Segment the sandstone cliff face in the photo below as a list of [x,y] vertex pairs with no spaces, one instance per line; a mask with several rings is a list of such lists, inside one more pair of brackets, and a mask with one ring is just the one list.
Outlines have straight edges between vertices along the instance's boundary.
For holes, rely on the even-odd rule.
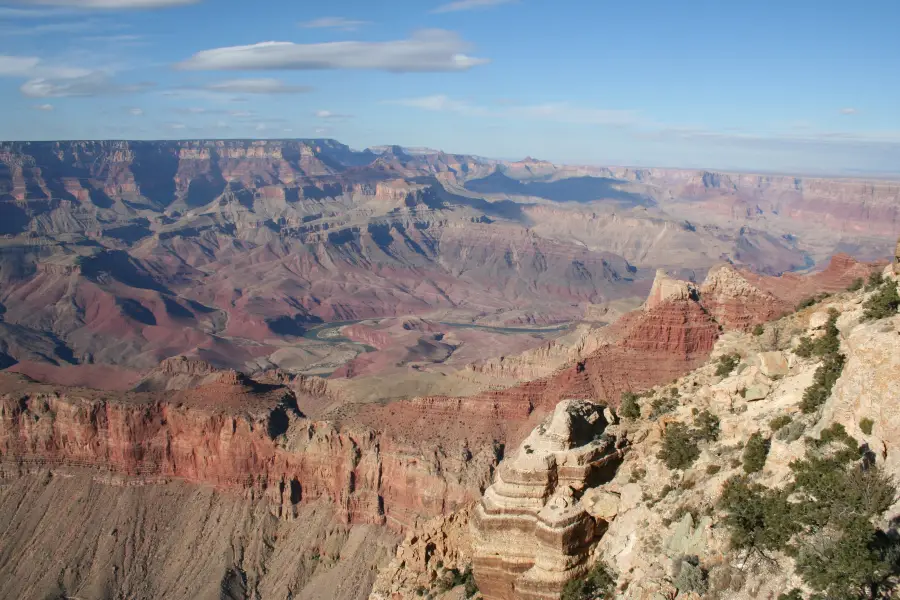
[[393,443],[368,430],[343,430],[330,423],[305,420],[297,414],[292,394],[283,387],[246,385],[246,381],[230,381],[163,396],[137,393],[114,399],[90,390],[65,389],[30,383],[17,376],[2,374],[0,378],[0,458],[26,471],[46,467],[87,467],[153,481],[172,478],[206,484],[269,500],[284,516],[295,513],[300,503],[324,498],[333,503],[342,521],[349,523],[374,523],[403,528],[423,518],[451,510],[475,498],[496,457],[492,452],[467,457],[461,461],[446,460],[436,453]]
[[606,422],[601,406],[581,401],[563,401],[556,408],[551,418],[528,436],[519,448],[501,464],[493,484],[486,491],[472,518],[475,574],[479,589],[485,598],[506,600],[558,598],[565,582],[585,572],[590,548],[603,533],[606,523],[591,516],[579,500],[584,489],[611,478],[623,454],[624,440],[617,442],[614,427]]

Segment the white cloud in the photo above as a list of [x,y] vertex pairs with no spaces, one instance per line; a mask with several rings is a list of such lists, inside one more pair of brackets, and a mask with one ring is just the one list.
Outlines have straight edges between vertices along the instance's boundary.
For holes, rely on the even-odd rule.
[[462,71],[489,61],[466,55],[469,45],[455,33],[443,30],[423,30],[414,33],[409,39],[384,42],[362,42],[354,41],[311,44],[297,44],[290,42],[264,42],[252,45],[219,48],[199,52],[178,66],[183,69],[194,70],[270,70],[275,69],[298,70],[353,69],[380,70],[394,72],[433,72]]
[[346,19],[342,17],[324,17],[300,23],[300,27],[311,28],[337,29],[345,31],[354,31],[360,27],[368,24],[368,21]]
[[514,3],[519,0],[457,0],[439,6],[431,12],[436,13],[443,13],[465,11],[486,8],[506,4]]
[[267,129],[267,128],[266,124],[262,123],[258,123],[255,128],[256,131],[263,131]]
[[96,71],[73,77],[59,77],[55,78],[39,77],[28,80],[20,87],[20,91],[26,96],[40,98],[79,96],[96,96],[101,95],[134,93],[147,90],[155,84],[145,83],[126,85],[113,82],[105,72]]
[[354,117],[353,115],[338,113],[328,110],[318,110],[315,114],[316,118],[327,120],[342,120]]
[[0,76],[19,76],[26,77],[36,69],[41,62],[39,58],[35,57],[12,56],[6,55],[0,55]]
[[309,86],[287,85],[283,81],[272,78],[258,78],[256,79],[240,79],[230,80],[213,83],[206,85],[203,89],[216,92],[235,93],[264,94],[279,94],[302,93],[310,92],[313,88]]
[[19,4],[35,6],[46,6],[69,7],[81,9],[140,9],[159,8],[192,4],[200,2],[202,0],[19,0]]
[[177,130],[182,130],[186,129],[186,125],[182,123],[169,123],[168,126],[170,129]]
[[130,115],[135,116],[143,116],[145,111],[141,108],[136,107],[134,108],[130,108],[128,112],[129,112]]
[[841,108],[840,113],[843,115],[853,115],[858,114],[858,110],[855,108],[851,107]]
[[54,110],[54,106],[50,104],[42,104],[38,105],[34,105],[32,108],[36,110],[48,112]]

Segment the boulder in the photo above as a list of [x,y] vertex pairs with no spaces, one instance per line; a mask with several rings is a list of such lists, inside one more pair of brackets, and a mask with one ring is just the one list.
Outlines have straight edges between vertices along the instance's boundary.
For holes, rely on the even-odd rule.
[[783,352],[776,351],[774,352],[764,352],[758,354],[760,372],[767,377],[784,376],[788,374],[789,370],[789,364],[787,358]]
[[621,499],[619,495],[604,490],[600,488],[593,488],[584,493],[581,499],[581,504],[585,511],[593,517],[599,519],[609,522],[615,518],[618,513]]

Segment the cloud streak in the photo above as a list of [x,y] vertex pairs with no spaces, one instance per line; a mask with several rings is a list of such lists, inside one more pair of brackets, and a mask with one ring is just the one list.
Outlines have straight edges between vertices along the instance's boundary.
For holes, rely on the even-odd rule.
[[270,78],[256,78],[252,79],[236,79],[217,82],[204,85],[203,89],[214,92],[231,93],[256,94],[290,94],[307,93],[313,90],[311,86],[295,85],[289,85],[278,79]]
[[858,110],[856,108],[850,107],[845,107],[847,108],[842,108],[839,112],[843,115],[853,115],[858,114]]
[[301,27],[309,29],[336,29],[346,31],[354,31],[367,24],[367,21],[347,19],[342,17],[323,17],[316,19],[300,23]]
[[519,0],[458,0],[438,6],[432,12],[437,14],[475,10],[488,8],[500,5],[516,3]]
[[612,125],[616,126],[638,124],[639,116],[636,111],[586,108],[572,105],[568,103],[552,103],[537,105],[511,105],[494,108],[474,104],[465,100],[454,99],[445,95],[434,95],[429,96],[388,101],[388,103],[435,112],[449,112],[467,116],[527,119],[589,125]]
[[360,42],[356,41],[304,44],[271,41],[245,46],[226,47],[201,51],[177,66],[182,69],[189,70],[315,70],[338,69],[373,70],[395,72],[440,72],[463,71],[488,62],[488,60],[467,55],[470,45],[453,32],[433,29],[415,32],[409,39],[381,42]]
[[35,78],[27,81],[19,88],[24,96],[35,98],[72,97],[83,97],[105,95],[137,93],[152,88],[155,84],[149,82],[129,85],[120,84],[112,81],[106,73],[100,72],[91,72],[85,75],[74,77],[53,79],[49,78]]

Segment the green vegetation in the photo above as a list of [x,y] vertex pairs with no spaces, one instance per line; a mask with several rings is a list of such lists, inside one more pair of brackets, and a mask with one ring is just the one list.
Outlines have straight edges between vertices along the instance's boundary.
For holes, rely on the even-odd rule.
[[708,590],[708,574],[706,570],[701,567],[698,557],[694,556],[683,557],[678,564],[677,569],[673,583],[678,591],[683,594],[694,593],[703,596]]
[[863,304],[864,312],[862,319],[864,321],[870,321],[882,319],[897,315],[900,305],[900,295],[896,284],[892,281],[887,281],[880,286],[875,294],[874,294]]
[[770,440],[764,438],[760,432],[755,432],[749,439],[745,447],[743,455],[743,468],[745,473],[749,474],[761,471],[765,464],[770,448]]
[[662,415],[671,412],[677,408],[679,404],[678,399],[673,396],[661,396],[654,399],[651,404],[651,418],[655,420]]
[[706,469],[706,473],[709,475],[714,475],[720,472],[721,470],[721,466],[717,464],[709,464]]
[[657,457],[662,460],[670,470],[678,469],[683,470],[688,468],[696,461],[700,453],[695,435],[684,423],[672,423],[666,429],[663,439],[663,445]]
[[810,307],[830,297],[830,294],[826,293],[821,293],[817,295],[805,299],[800,302],[797,307],[797,311],[799,311]]
[[[859,600],[891,597],[889,582],[900,574],[900,545],[894,536],[876,529],[872,523],[886,512],[896,499],[896,490],[891,480],[865,456],[854,439],[838,424],[822,432],[819,440],[810,440],[805,458],[791,463],[792,481],[783,489],[770,489],[752,482],[745,476],[734,477],[726,483],[719,507],[725,511],[724,524],[729,530],[732,548],[771,559],[774,552],[783,552],[794,557],[797,571],[822,600]],[[786,600],[794,600],[800,596],[793,591],[781,596]]]
[[740,355],[733,353],[724,355],[719,358],[717,367],[715,373],[716,376],[725,377],[731,374],[740,363]]
[[792,423],[792,418],[788,415],[781,415],[771,420],[769,424],[770,429],[774,432],[777,432]]
[[696,438],[706,441],[711,442],[717,441],[720,433],[720,422],[719,418],[708,411],[704,409],[695,416],[694,421],[695,430],[694,434]]
[[851,292],[855,292],[861,290],[864,286],[864,282],[863,278],[856,278],[851,284],[847,289],[847,290]]
[[840,347],[839,331],[836,324],[840,313],[834,309],[830,309],[824,335],[814,341],[805,336],[795,351],[798,356],[809,358],[813,356],[824,358],[823,362],[815,373],[813,384],[805,391],[801,407],[804,414],[809,414],[814,412],[823,405],[830,395],[833,387],[843,371],[845,357],[839,353]]
[[814,412],[826,402],[831,393],[833,386],[840,377],[845,363],[845,357],[841,353],[827,356],[814,375],[814,383],[805,391],[801,405],[801,409],[804,414],[810,414]]
[[873,419],[867,418],[862,418],[859,423],[859,426],[862,432],[866,435],[871,435],[873,431],[874,423]]
[[762,324],[757,324],[754,328],[752,332],[754,336],[758,337],[762,336],[765,332],[765,329]]
[[641,417],[641,411],[640,406],[638,403],[638,396],[630,392],[624,392],[621,397],[621,403],[619,409],[620,416],[629,419],[637,419]]
[[561,600],[601,600],[614,597],[616,578],[604,562],[597,562],[584,577],[574,579],[567,582],[562,592]]
[[874,290],[883,285],[885,281],[882,272],[877,271],[870,274],[866,287],[866,292],[870,292]]
[[448,591],[459,586],[464,586],[464,598],[470,598],[475,595],[478,591],[471,565],[469,565],[461,572],[455,568],[445,571],[436,584],[437,589],[442,592]]
[[788,592],[783,593],[778,596],[778,600],[803,600],[802,594],[801,590],[795,588]]

